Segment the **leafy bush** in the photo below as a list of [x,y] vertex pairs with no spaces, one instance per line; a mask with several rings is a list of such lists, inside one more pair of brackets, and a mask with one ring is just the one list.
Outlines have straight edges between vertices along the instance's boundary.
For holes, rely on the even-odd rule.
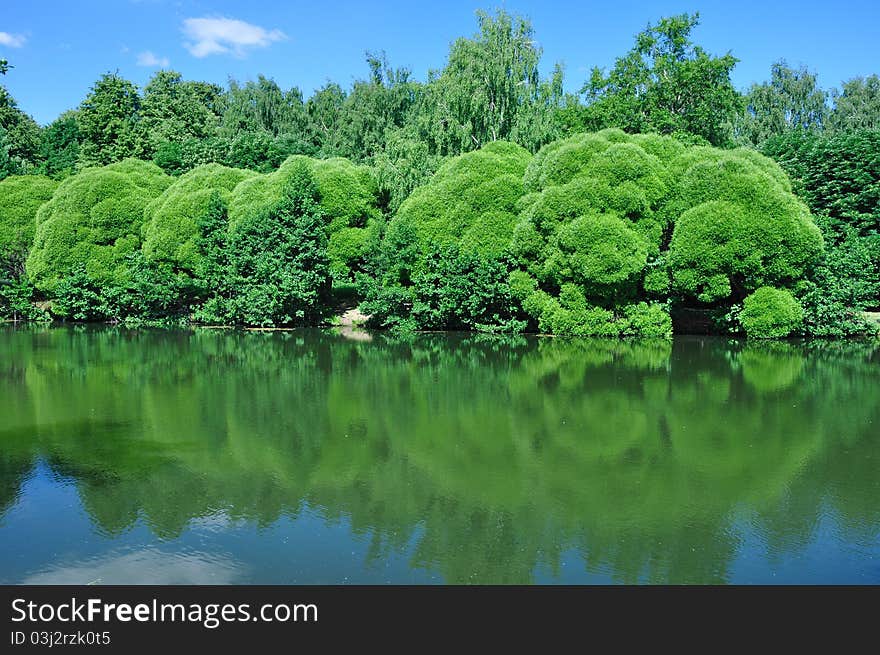
[[[621,333],[626,307],[642,298],[731,305],[763,284],[787,285],[803,277],[821,254],[823,240],[806,207],[792,195],[788,178],[771,159],[749,150],[724,151],[658,135],[628,135],[614,128],[591,134],[579,134],[547,145],[536,154],[523,177],[526,194],[520,201],[520,219],[514,232],[513,249],[537,294],[522,297],[526,311],[552,332]],[[584,297],[587,310],[567,307],[561,292],[572,283]],[[538,302],[542,297],[559,299],[557,303]]]
[[765,286],[758,289],[744,299],[740,320],[747,336],[757,338],[783,338],[789,336],[800,328],[803,322],[803,310],[801,306],[789,291]]
[[509,286],[510,263],[502,259],[485,258],[459,249],[457,245],[437,246],[427,254],[423,265],[415,274],[410,287],[395,285],[381,286],[368,278],[361,287],[366,299],[361,307],[371,315],[370,324],[375,327],[435,330],[465,330],[503,332],[520,332],[525,329],[527,323],[518,317],[518,310]]
[[15,321],[40,321],[49,319],[47,313],[34,304],[35,288],[23,277],[8,281],[0,281],[0,318],[9,319]]
[[351,232],[334,239],[335,234],[349,228],[364,231],[365,235],[359,243],[364,244],[371,233],[379,228],[381,213],[378,207],[378,189],[370,169],[355,165],[344,159],[315,160],[302,156],[289,157],[274,173],[245,180],[235,188],[230,201],[229,218],[232,227],[244,220],[250,219],[278,203],[282,198],[286,186],[302,165],[310,170],[314,179],[322,212],[327,222],[327,236],[334,240],[331,263],[336,277],[340,279],[353,280],[356,272],[363,267],[365,252],[350,247],[354,240]]
[[761,285],[785,285],[801,278],[818,259],[823,249],[822,237],[807,208],[773,177],[763,170],[768,164],[758,167],[751,158],[732,153],[715,159],[695,162],[686,168],[666,213],[677,217],[669,249],[669,261],[675,290],[687,297],[693,297],[705,303],[736,302]]
[[149,202],[158,197],[173,180],[152,163],[129,159],[109,166],[86,169],[62,182],[50,200],[41,207],[37,214],[37,225],[34,243],[26,264],[27,274],[39,290],[52,293],[63,278],[76,267],[82,265],[91,279],[101,284],[123,283],[126,272],[126,257],[140,249],[144,209]]
[[410,228],[420,250],[425,253],[434,246],[457,245],[465,252],[491,257],[500,257],[510,245],[516,218],[517,203],[523,194],[522,177],[530,158],[529,152],[514,144],[498,141],[488,144],[479,150],[447,160],[426,184],[415,189],[402,205],[388,228],[391,233]]
[[41,205],[49,200],[57,187],[58,183],[46,177],[37,175],[13,176],[0,180],[0,279],[7,273],[16,277],[20,275],[34,236],[37,212]]
[[360,276],[360,286],[365,299],[363,310],[373,315],[372,323],[378,326],[427,329],[467,329],[521,331],[525,326],[517,317],[507,285],[510,264],[507,257],[516,221],[517,204],[523,192],[521,179],[530,158],[529,153],[517,145],[498,141],[489,144],[478,150],[446,161],[428,183],[414,191],[387,226],[382,237],[364,251],[369,253],[369,276]]
[[90,276],[84,264],[74,265],[70,273],[62,278],[55,287],[54,294],[55,298],[52,309],[55,315],[64,319],[81,322],[104,321],[111,317],[112,312],[104,295],[99,283]]
[[[825,255],[808,280],[804,280],[797,285],[798,297],[804,309],[804,330],[807,335],[821,337],[840,337],[863,334],[874,330],[863,316],[863,310],[875,306],[880,296],[880,279],[874,266],[868,240],[859,236],[855,228],[838,228],[843,234],[838,243],[833,243],[826,251]],[[827,232],[832,229],[826,226]]]
[[276,204],[256,213],[249,213],[230,225],[229,256],[230,284],[233,294],[228,300],[228,311],[233,322],[247,325],[266,326],[316,324],[325,313],[330,290],[330,270],[327,252],[326,219],[320,206],[317,187],[308,162],[299,160],[291,165],[281,198]]
[[198,276],[205,263],[198,246],[200,235],[200,223],[205,215],[214,210],[217,202],[227,204],[235,187],[240,181],[256,177],[254,172],[229,168],[216,164],[207,164],[195,168],[179,178],[158,197],[147,205],[144,216],[144,235],[143,252],[148,262],[166,263],[190,278]]
[[[864,331],[866,324],[858,310],[865,305],[880,307],[880,294],[876,290],[876,280],[880,270],[880,130],[857,129],[849,132],[826,135],[808,135],[792,132],[768,140],[763,147],[764,152],[775,158],[794,180],[795,189],[817,215],[821,217],[826,241],[833,249],[841,246],[836,255],[828,255],[828,266],[820,265],[802,297],[807,315],[805,323],[810,334],[826,336],[840,336],[847,333]],[[852,297],[855,285],[867,290],[874,287],[873,298],[865,298],[863,293],[856,293],[861,299]],[[846,273],[836,273],[834,261],[840,264],[850,260]],[[852,260],[856,241],[860,242],[858,263]]]
[[831,226],[842,225],[853,227],[863,236],[880,233],[880,130],[863,129],[829,136],[807,135],[794,131],[768,140],[762,148],[765,153],[776,160],[795,182],[796,189],[814,213],[827,215],[831,220]]
[[622,304],[636,297],[645,267],[659,255],[663,230],[658,210],[669,189],[666,163],[684,149],[673,138],[654,135],[631,137],[616,128],[593,134],[579,134],[547,145],[536,154],[524,176],[525,187],[530,192],[520,203],[521,210],[513,241],[513,248],[522,265],[545,291],[553,295],[566,283],[579,284],[590,305]]

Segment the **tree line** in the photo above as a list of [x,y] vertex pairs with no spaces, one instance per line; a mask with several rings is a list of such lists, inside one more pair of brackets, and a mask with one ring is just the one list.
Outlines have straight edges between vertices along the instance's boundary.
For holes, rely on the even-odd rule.
[[[0,257],[6,283],[0,290],[4,314],[38,315],[33,300],[50,301],[53,314],[78,320],[195,318],[206,321],[272,325],[319,322],[339,289],[351,287],[379,325],[417,328],[528,329],[575,334],[667,334],[676,308],[709,312],[714,328],[777,336],[794,333],[833,336],[866,331],[862,310],[878,303],[880,199],[880,77],[856,78],[827,93],[808,70],[776,62],[769,81],[739,93],[730,80],[736,57],[709,54],[691,38],[699,15],[665,17],[636,36],[634,47],[606,70],[595,68],[578,93],[564,93],[561,64],[547,77],[539,73],[540,53],[530,21],[502,12],[478,14],[478,33],[452,43],[446,65],[420,82],[382,54],[367,54],[369,75],[348,89],[330,82],[306,99],[298,88],[284,90],[268,78],[219,85],[185,80],[174,71],[158,71],[143,90],[114,72],[101,76],[78,107],[41,129],[0,85]],[[720,242],[711,258],[700,248]]]

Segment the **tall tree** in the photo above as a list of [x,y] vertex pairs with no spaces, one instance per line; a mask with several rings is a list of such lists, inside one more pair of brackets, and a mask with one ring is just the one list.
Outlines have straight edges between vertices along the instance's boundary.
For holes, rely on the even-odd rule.
[[39,125],[28,115],[19,108],[15,100],[4,86],[0,85],[0,180],[8,175],[31,173],[39,165],[39,151],[41,132]]
[[829,128],[834,131],[845,131],[863,129],[880,129],[880,76],[875,74],[866,78],[858,77],[845,82],[841,91],[836,90],[832,93],[835,105],[829,119]]
[[78,125],[82,140],[80,149],[79,162],[80,166],[104,165],[142,154],[142,141],[140,125],[141,100],[136,85],[115,73],[108,73],[101,76],[81,105],[78,114]]
[[818,86],[816,75],[810,72],[804,67],[793,69],[783,59],[772,64],[770,81],[752,86],[745,99],[746,107],[736,127],[738,141],[759,145],[771,137],[793,130],[808,132],[820,131],[825,123],[828,111],[826,100],[828,94]]
[[629,132],[690,133],[704,138],[714,145],[728,145],[732,139],[732,127],[741,105],[741,100],[730,79],[731,72],[738,60],[729,53],[719,57],[712,56],[692,41],[691,32],[699,23],[699,13],[664,18],[637,35],[635,46],[624,56],[617,59],[614,66],[607,74],[597,67],[593,69],[591,76],[582,89],[587,103],[583,116],[583,126],[590,130],[612,127],[619,127]]
[[385,149],[388,138],[386,132],[404,127],[408,122],[423,86],[412,80],[408,69],[391,67],[384,53],[367,53],[367,62],[370,69],[369,80],[356,80],[339,109],[341,117],[338,125],[339,133],[336,142],[336,152],[327,154],[337,154],[358,161],[370,161]]
[[265,132],[274,137],[284,134],[305,134],[307,123],[302,93],[299,89],[295,87],[285,92],[272,80],[260,75],[256,82],[249,81],[242,85],[234,80],[230,81],[229,88],[223,99],[223,113],[221,128],[224,135],[234,136],[244,132]]
[[316,184],[307,164],[299,162],[286,186],[281,201],[267,210],[248,216],[230,231],[230,279],[234,288],[231,309],[236,322],[258,326],[315,324],[326,310],[331,282],[327,251],[326,218],[320,206]]
[[220,119],[220,99],[223,92],[219,86],[207,83],[182,80],[180,73],[173,71],[158,71],[145,88],[140,113],[141,131],[146,140],[144,148],[149,155],[163,142],[180,143],[188,139],[203,139],[215,135]]
[[338,84],[329,82],[311,96],[306,104],[306,109],[309,120],[312,143],[318,150],[325,154],[334,154],[338,152],[339,146],[339,129],[342,118],[342,109],[347,94]]
[[80,136],[76,111],[67,111],[60,116],[43,130],[41,149],[42,163],[41,172],[51,177],[58,179],[65,177],[74,171],[78,159],[80,146],[79,142]]
[[538,68],[542,51],[537,45],[531,23],[525,18],[512,16],[501,10],[494,16],[480,10],[477,14],[480,32],[472,38],[460,38],[452,45],[447,65],[440,74],[429,81],[421,115],[421,128],[434,152],[443,155],[460,153],[476,149],[489,142],[510,139],[518,132],[529,133],[536,125],[534,118],[534,108],[561,100],[561,69],[557,69],[552,84],[542,85]]

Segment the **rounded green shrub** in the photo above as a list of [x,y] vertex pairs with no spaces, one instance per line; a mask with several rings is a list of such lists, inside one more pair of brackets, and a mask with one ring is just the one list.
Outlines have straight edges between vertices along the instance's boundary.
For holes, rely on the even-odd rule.
[[[680,293],[707,303],[741,300],[746,294],[763,285],[781,286],[801,278],[818,259],[823,249],[822,237],[806,206],[773,176],[764,171],[775,164],[757,154],[744,157],[740,151],[695,160],[686,168],[666,211],[676,221],[669,249],[669,261],[675,289]],[[760,166],[754,163],[758,156],[765,162]],[[697,148],[704,154],[709,148]]]
[[41,205],[50,200],[59,183],[42,175],[27,175],[25,176],[11,176],[0,181],[0,267],[10,264],[16,265],[24,260],[34,238],[37,212]]
[[464,252],[487,256],[499,256],[509,248],[517,218],[517,204],[523,194],[522,178],[531,157],[526,150],[514,144],[499,141],[488,144],[479,150],[456,157],[445,162],[426,185],[417,188],[402,205],[388,229],[398,230],[402,224],[410,225],[423,252],[435,246],[458,245]]
[[801,306],[789,291],[765,286],[760,288],[745,298],[740,316],[740,321],[748,337],[755,338],[783,338],[789,336],[801,327],[803,320],[803,311]]
[[548,262],[548,267],[557,279],[571,279],[589,289],[604,289],[629,280],[643,269],[646,263],[647,249],[645,242],[625,221],[612,214],[598,214],[580,217],[563,227],[557,232],[554,259]]
[[[520,202],[520,216],[514,232],[513,250],[521,265],[541,288],[540,293],[552,299],[570,284],[576,285],[584,296],[585,309],[573,310],[562,305],[539,303],[533,298],[524,301],[523,308],[543,325],[542,329],[569,334],[626,334],[628,321],[621,308],[637,298],[646,267],[660,256],[665,226],[661,211],[672,182],[668,164],[680,156],[685,147],[674,139],[657,135],[628,135],[619,130],[611,129],[593,134],[579,134],[547,145],[536,154],[524,175],[524,186],[530,192]],[[573,328],[570,321],[583,319],[593,327]],[[612,312],[612,318],[603,317],[606,310]]]
[[[794,196],[788,176],[771,160],[754,151],[741,149],[727,151],[658,134],[629,135],[615,128],[591,134],[579,134],[545,145],[532,159],[522,179],[525,193],[518,203],[519,220],[514,230],[512,250],[534,288],[522,297],[523,308],[546,329],[565,332],[626,332],[619,324],[628,321],[627,311],[644,299],[729,306],[763,285],[786,286],[805,276],[820,257],[823,246],[821,234],[804,204]],[[568,308],[562,298],[569,283],[582,291],[585,305],[611,311],[615,318],[596,328],[599,312]],[[664,305],[645,305],[665,316],[657,331],[665,332],[668,313]],[[594,327],[573,328],[570,322],[582,319]]]
[[230,168],[217,164],[207,164],[197,167],[178,178],[157,198],[147,205],[144,216],[143,251],[148,262],[168,262],[176,269],[192,275],[200,268],[202,257],[198,245],[200,233],[199,225],[205,214],[211,210],[218,195],[222,202],[227,204],[233,190],[240,182],[258,176],[256,172]]
[[62,182],[53,195],[38,211],[34,243],[26,264],[27,273],[37,288],[51,292],[62,279],[79,265],[84,265],[87,276],[99,283],[124,280],[126,258],[140,249],[144,210],[150,201],[158,197],[174,181],[155,164],[129,158],[111,165],[86,169]]

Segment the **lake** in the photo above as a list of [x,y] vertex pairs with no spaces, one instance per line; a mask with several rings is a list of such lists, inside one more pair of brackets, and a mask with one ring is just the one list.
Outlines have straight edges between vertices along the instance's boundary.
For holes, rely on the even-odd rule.
[[399,337],[318,331],[128,330],[105,327],[0,327],[0,583],[304,583],[880,583],[880,345],[860,342],[758,343],[707,337],[678,337],[671,341],[603,341],[445,334]]

